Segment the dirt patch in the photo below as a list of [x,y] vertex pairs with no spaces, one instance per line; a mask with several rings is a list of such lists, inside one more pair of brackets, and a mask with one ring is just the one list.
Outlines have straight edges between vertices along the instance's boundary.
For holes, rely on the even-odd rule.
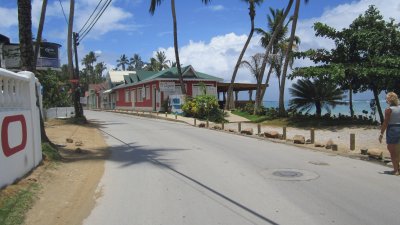
[[[46,123],[46,129],[47,134],[54,144],[59,145],[60,152],[64,159],[61,162],[53,164],[47,169],[39,168],[27,178],[34,179],[40,184],[41,188],[36,201],[33,206],[28,212],[26,217],[25,224],[34,225],[71,225],[82,224],[82,222],[90,213],[95,204],[96,198],[102,193],[96,193],[96,189],[104,170],[104,161],[108,156],[107,146],[101,133],[93,125],[79,125],[65,124],[63,121],[56,120]],[[72,144],[66,141],[67,138],[72,139]],[[81,145],[77,146],[76,143],[81,143]]]

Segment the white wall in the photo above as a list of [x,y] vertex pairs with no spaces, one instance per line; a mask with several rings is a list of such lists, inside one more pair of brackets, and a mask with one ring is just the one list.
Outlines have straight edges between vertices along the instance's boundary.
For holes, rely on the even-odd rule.
[[33,73],[27,72],[14,73],[8,70],[0,69],[0,81],[3,85],[0,88],[0,179],[0,188],[4,186],[12,183],[17,179],[23,176],[39,164],[42,159],[41,143],[40,138],[39,109],[36,103],[36,92],[35,90],[37,81]]

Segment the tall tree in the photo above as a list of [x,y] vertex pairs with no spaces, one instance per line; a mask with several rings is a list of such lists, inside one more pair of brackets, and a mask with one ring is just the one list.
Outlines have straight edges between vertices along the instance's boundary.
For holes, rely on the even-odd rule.
[[105,63],[104,62],[100,62],[96,64],[94,70],[95,75],[95,79],[99,82],[102,82],[103,80],[103,73],[107,68]]
[[[261,89],[261,83],[260,78],[261,80],[261,73],[260,75],[261,69],[261,67],[263,58],[263,54],[262,54],[259,53],[252,56],[251,57],[250,61],[247,61],[245,60],[241,62],[241,66],[247,67],[255,78],[257,83],[256,94],[256,101],[255,99],[256,104],[261,100],[259,100]],[[258,107],[255,107],[253,113],[254,114],[256,114],[258,109]]]
[[[36,74],[36,67],[34,57],[32,38],[32,26],[31,11],[32,9],[30,0],[18,0],[18,22],[19,32],[21,61],[21,69],[24,70],[30,71]],[[44,126],[44,121],[42,116],[41,109],[39,103],[39,95],[36,87],[36,104],[39,109],[40,119],[41,141],[44,142],[51,142],[47,136]]]
[[273,45],[279,33],[281,32],[284,22],[286,19],[290,11],[293,4],[294,0],[289,0],[287,7],[285,9],[282,17],[276,28],[273,32],[265,51],[264,57],[261,69],[261,72],[262,76],[265,72],[265,71],[267,64],[270,60],[270,53],[273,47]]
[[125,71],[126,65],[130,64],[129,63],[129,60],[127,56],[124,54],[119,57],[121,58],[117,60],[117,67],[120,67],[121,65],[122,70]]
[[[273,43],[271,47],[271,54],[268,60],[268,63],[270,66],[264,86],[261,90],[258,98],[259,102],[255,104],[255,112],[258,107],[262,105],[262,100],[265,94],[266,89],[269,85],[270,76],[274,71],[278,79],[278,83],[280,87],[281,68],[283,64],[284,56],[284,52],[288,45],[288,40],[286,37],[288,30],[288,26],[292,19],[289,19],[281,28],[278,32]],[[267,48],[273,34],[278,27],[281,21],[284,16],[284,10],[270,8],[270,13],[267,17],[268,32],[260,28],[255,29],[256,32],[262,36],[260,40],[261,44],[264,48]],[[259,80],[260,84],[264,78],[264,74],[259,74],[261,75]]]
[[89,84],[92,82],[92,83],[96,83],[96,79],[94,71],[94,64],[97,60],[98,56],[92,51],[91,51],[82,59],[81,63],[85,66],[86,76],[86,83]]
[[[291,32],[291,34],[289,40],[289,44],[286,50],[285,58],[285,62],[284,62],[282,74],[280,83],[279,100],[279,115],[283,117],[286,113],[285,114],[284,98],[285,84],[287,77],[287,75],[288,67],[292,59],[291,55],[293,50],[293,45],[295,40],[295,36],[300,8],[300,4],[302,0],[296,0],[295,9],[293,17]],[[304,0],[305,3],[308,3],[309,0]]]
[[34,54],[35,52],[34,60],[34,64],[36,67],[37,63],[38,55],[39,55],[40,45],[42,41],[42,33],[45,19],[47,4],[47,0],[43,0],[42,5],[40,19],[37,34],[35,46],[35,49]]
[[250,32],[243,48],[236,63],[231,79],[231,81],[228,88],[227,96],[227,100],[225,104],[225,108],[227,109],[231,109],[235,108],[235,106],[233,98],[233,92],[234,84],[237,74],[239,68],[242,61],[243,57],[252,38],[254,33],[254,20],[256,15],[255,6],[257,5],[261,5],[263,1],[264,0],[241,0],[246,3],[249,4],[249,14],[250,18],[251,26]]
[[310,50],[299,54],[299,57],[308,57],[316,63],[323,64],[321,65],[302,68],[297,68],[294,72],[293,76],[312,77],[328,77],[333,80],[344,89],[349,90],[350,112],[353,117],[354,111],[352,108],[352,93],[358,91],[370,90],[373,92],[375,101],[381,121],[383,121],[383,114],[380,106],[379,97],[379,93],[383,91],[392,91],[395,87],[391,84],[400,79],[400,38],[400,32],[399,25],[393,19],[389,22],[384,21],[378,10],[374,6],[370,6],[364,15],[360,15],[349,27],[339,31],[325,24],[317,23],[313,26],[317,35],[331,39],[335,42],[335,48],[329,51],[324,49]]
[[31,9],[32,11],[31,4],[31,0],[18,0],[18,13],[19,33],[21,61],[21,69],[29,71],[35,73],[36,67],[34,64],[34,57],[32,37],[32,28]]
[[[173,21],[173,28],[174,42],[175,58],[176,60],[178,73],[181,86],[182,94],[186,94],[186,91],[183,79],[180,61],[179,56],[178,37],[177,32],[177,23],[175,5],[175,0],[171,0],[171,10]],[[150,9],[149,7],[149,11],[153,16],[156,9],[156,7],[160,5],[163,0],[151,0]],[[212,1],[210,0],[202,0],[203,4],[207,4]]]
[[139,70],[143,69],[144,63],[141,58],[139,54],[134,54],[132,58],[130,58],[129,62],[129,66],[128,70],[134,70],[132,69]]

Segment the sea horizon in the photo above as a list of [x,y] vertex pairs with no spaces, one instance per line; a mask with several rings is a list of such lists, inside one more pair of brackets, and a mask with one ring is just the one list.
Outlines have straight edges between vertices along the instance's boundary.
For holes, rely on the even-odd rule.
[[[370,106],[370,99],[363,99],[359,100],[353,100],[353,106],[354,114],[357,115],[369,116],[371,115],[375,117],[371,114],[372,110]],[[338,116],[339,114],[344,115],[350,115],[350,110],[349,105],[339,105],[334,108],[331,107],[331,115],[335,115]],[[279,101],[263,101],[263,106],[267,108],[277,108],[279,104]],[[387,101],[380,99],[380,103],[382,110],[386,108],[387,107],[386,102]],[[288,109],[289,107],[289,100],[285,101],[285,108]],[[309,111],[310,114],[314,114],[315,112],[315,108]],[[326,114],[328,112],[324,109],[322,109],[322,115]],[[378,116],[377,111],[376,112],[376,116]],[[364,113],[366,110],[367,114]],[[347,102],[349,101],[344,101]]]

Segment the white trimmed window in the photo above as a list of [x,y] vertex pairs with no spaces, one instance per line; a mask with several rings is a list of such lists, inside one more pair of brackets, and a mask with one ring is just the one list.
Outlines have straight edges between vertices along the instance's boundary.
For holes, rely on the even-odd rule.
[[145,97],[146,95],[146,100],[150,100],[150,86],[146,86],[146,90]]
[[137,100],[138,102],[142,102],[143,100],[143,96],[142,92],[144,91],[143,88],[138,88],[137,91],[138,89],[137,96]]
[[130,102],[130,91],[129,90],[125,90],[125,102]]

